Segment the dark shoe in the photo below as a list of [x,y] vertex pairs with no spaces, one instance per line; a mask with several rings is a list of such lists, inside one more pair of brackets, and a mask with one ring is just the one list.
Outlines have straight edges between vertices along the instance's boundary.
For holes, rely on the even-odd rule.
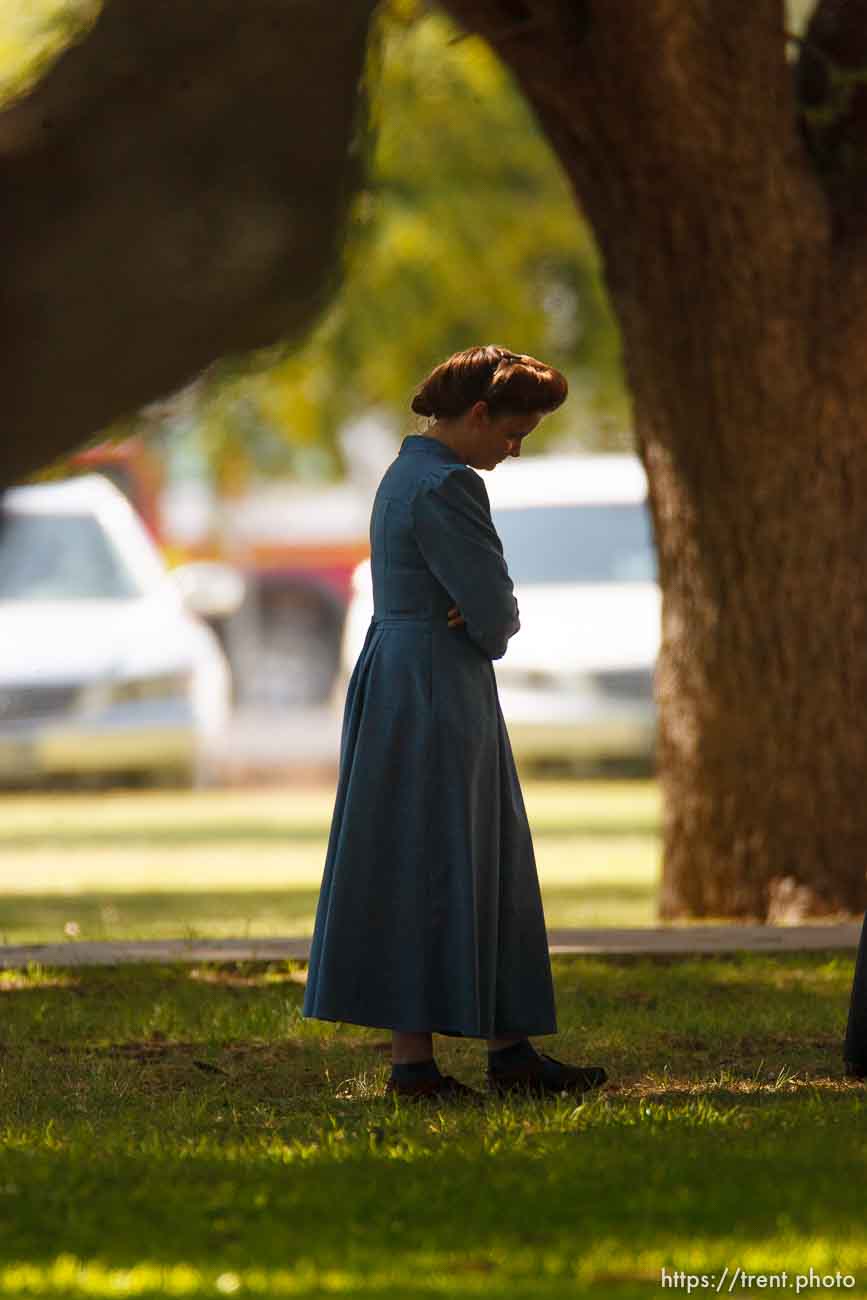
[[867,1079],[867,1063],[846,1061],[844,1067],[844,1072],[846,1077],[858,1079]]
[[442,1075],[437,1078],[430,1078],[399,1082],[390,1077],[386,1084],[386,1094],[414,1101],[480,1101],[483,1095],[449,1075]]
[[531,1095],[540,1096],[565,1092],[582,1094],[602,1085],[608,1077],[603,1067],[573,1066],[558,1061],[544,1053],[537,1053],[535,1059],[523,1060],[508,1069],[487,1070],[488,1089],[497,1093],[527,1092]]

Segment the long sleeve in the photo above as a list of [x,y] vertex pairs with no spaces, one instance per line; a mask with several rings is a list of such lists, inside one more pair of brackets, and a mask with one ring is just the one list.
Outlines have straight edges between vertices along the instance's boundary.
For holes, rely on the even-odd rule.
[[422,554],[433,574],[450,595],[464,617],[466,632],[476,645],[492,660],[501,658],[505,653],[508,641],[520,628],[518,607],[499,538],[493,524],[484,483],[471,469],[458,467],[443,474],[432,475],[420,486],[413,505],[415,537]]

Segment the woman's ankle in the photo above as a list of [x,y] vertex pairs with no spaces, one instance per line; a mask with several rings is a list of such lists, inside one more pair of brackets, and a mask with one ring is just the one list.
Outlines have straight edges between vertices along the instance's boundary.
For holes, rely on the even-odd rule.
[[431,1060],[433,1056],[432,1034],[424,1032],[393,1032],[392,1039],[392,1065],[409,1065]]

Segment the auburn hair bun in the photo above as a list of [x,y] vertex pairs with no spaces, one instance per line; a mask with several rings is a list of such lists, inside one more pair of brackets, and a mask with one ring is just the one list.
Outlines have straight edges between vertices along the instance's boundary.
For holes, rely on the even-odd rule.
[[416,413],[422,416],[433,416],[435,413],[423,393],[419,392],[414,397],[411,404],[411,409]]
[[446,418],[459,416],[477,401],[484,400],[492,414],[550,412],[565,402],[568,391],[567,381],[559,371],[528,355],[513,353],[499,346],[489,345],[456,353],[436,367],[418,387],[411,401],[411,410],[424,417]]

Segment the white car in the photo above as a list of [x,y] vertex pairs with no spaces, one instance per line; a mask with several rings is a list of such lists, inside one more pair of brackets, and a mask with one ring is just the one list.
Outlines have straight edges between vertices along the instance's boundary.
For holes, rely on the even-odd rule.
[[[509,642],[505,656],[494,662],[500,700],[515,757],[524,761],[604,759],[653,760],[657,725],[652,682],[659,648],[661,603],[647,502],[647,480],[638,457],[627,455],[542,455],[506,459],[495,471],[482,471],[519,606],[521,629]],[[341,708],[349,675],[358,657],[373,610],[370,563],[367,559],[354,570],[352,597],[344,629],[341,678],[333,701]]]
[[52,776],[141,776],[183,784],[199,783],[208,773],[209,746],[222,734],[231,706],[231,671],[216,634],[198,615],[231,613],[243,597],[243,579],[225,566],[192,563],[169,572],[134,508],[110,481],[98,473],[66,480],[11,488],[0,497],[0,784],[32,784]]

